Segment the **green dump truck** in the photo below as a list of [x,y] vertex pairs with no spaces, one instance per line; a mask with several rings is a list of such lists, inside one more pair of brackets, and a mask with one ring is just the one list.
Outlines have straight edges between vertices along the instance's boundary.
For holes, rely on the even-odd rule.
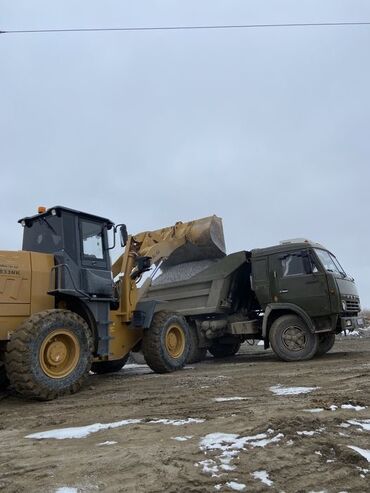
[[354,279],[347,275],[334,255],[324,247],[310,240],[287,240],[273,247],[237,252],[207,263],[183,265],[181,270],[177,265],[176,275],[172,277],[165,272],[155,280],[142,301],[143,305],[155,300],[156,311],[169,312],[181,316],[188,327],[193,341],[189,361],[202,360],[207,350],[215,357],[231,356],[237,353],[242,343],[247,340],[262,340],[266,349],[271,347],[277,356],[284,361],[306,360],[324,354],[331,349],[335,341],[335,334],[364,327],[364,321],[360,316],[360,301]]

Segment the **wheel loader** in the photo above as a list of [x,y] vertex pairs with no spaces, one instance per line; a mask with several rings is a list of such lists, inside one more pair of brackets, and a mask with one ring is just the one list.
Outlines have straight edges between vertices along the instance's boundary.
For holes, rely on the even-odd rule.
[[[162,263],[173,265],[187,261],[225,257],[225,247],[220,217],[213,216],[149,232],[128,235],[125,224],[116,225],[109,219],[60,206],[39,209],[38,214],[18,220],[23,227],[23,243],[21,251],[0,251],[0,385],[9,385],[23,396],[40,400],[50,400],[63,394],[78,392],[91,369],[97,373],[117,371],[124,365],[130,351],[141,349],[147,362],[154,371],[164,373],[182,368],[187,360],[193,339],[183,316],[166,310],[156,310],[157,302],[153,300],[141,300],[150,286],[150,277],[141,284],[142,277],[154,265],[158,267]],[[111,265],[110,251],[115,247],[117,236],[125,252]]]

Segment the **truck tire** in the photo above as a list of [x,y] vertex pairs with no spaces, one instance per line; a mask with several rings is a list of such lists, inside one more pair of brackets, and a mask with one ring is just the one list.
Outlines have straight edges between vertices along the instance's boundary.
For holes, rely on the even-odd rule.
[[8,387],[9,383],[9,381],[6,374],[5,365],[2,363],[0,363],[0,390],[6,389]]
[[10,383],[18,393],[24,396],[39,400],[50,400],[64,394],[77,392],[81,387],[89,372],[92,361],[93,339],[87,323],[78,315],[68,310],[53,309],[44,311],[33,315],[22,323],[13,334],[7,346],[6,359],[6,370]]
[[231,344],[222,344],[218,342],[214,342],[211,347],[208,348],[208,350],[214,357],[215,358],[221,358],[234,356],[239,350],[241,345],[242,344],[238,341]]
[[292,361],[309,360],[316,354],[318,346],[318,336],[312,333],[304,322],[299,316],[293,315],[284,315],[275,320],[272,325],[270,331],[269,338],[271,346],[276,355],[281,359],[288,362]]
[[113,373],[121,370],[127,362],[129,358],[130,353],[127,354],[127,355],[122,358],[118,360],[107,361],[97,362],[92,363],[91,369],[94,373],[99,374]]
[[327,353],[333,346],[335,342],[335,334],[333,333],[326,333],[318,335],[318,347],[315,356],[319,357]]
[[195,326],[190,325],[189,327],[190,341],[190,348],[187,363],[191,364],[192,363],[196,363],[201,361],[205,359],[207,351],[207,348],[203,348],[199,347],[199,343],[197,334]]
[[158,373],[168,373],[180,369],[186,364],[190,349],[190,330],[188,325],[183,317],[175,313],[161,311],[154,315],[150,328],[145,330],[143,336],[142,349],[146,362],[151,369]]

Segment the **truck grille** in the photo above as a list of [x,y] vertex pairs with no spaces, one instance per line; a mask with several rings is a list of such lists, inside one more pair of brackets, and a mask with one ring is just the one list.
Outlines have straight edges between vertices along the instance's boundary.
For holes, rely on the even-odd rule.
[[360,303],[358,299],[347,299],[345,300],[346,302],[347,312],[359,312],[360,310]]

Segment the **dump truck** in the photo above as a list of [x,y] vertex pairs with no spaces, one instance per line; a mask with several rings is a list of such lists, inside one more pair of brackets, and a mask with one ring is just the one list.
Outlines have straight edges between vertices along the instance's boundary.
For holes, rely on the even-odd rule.
[[[306,360],[324,354],[331,349],[335,341],[335,334],[364,327],[364,320],[358,315],[361,309],[359,295],[353,278],[346,273],[334,255],[322,245],[303,239],[285,241],[271,247],[233,253],[223,258],[189,264],[189,268],[184,264],[175,268],[169,267],[154,281],[142,301],[156,301],[156,311],[174,313],[184,317],[195,340],[191,356],[192,361],[203,359],[208,350],[215,358],[235,355],[244,341],[263,341],[265,350],[270,347],[281,360],[288,361]],[[195,272],[189,278],[188,272]]]
[[[181,315],[155,311],[156,301],[141,301],[150,282],[138,287],[140,279],[151,267],[164,261],[171,265],[189,260],[197,261],[207,258],[221,258],[226,254],[220,219],[214,216],[134,235],[128,235],[125,224],[116,225],[106,218],[60,206],[40,208],[38,214],[20,219],[23,230],[22,251],[0,251],[0,383],[4,386],[10,384],[15,391],[24,396],[41,400],[49,400],[63,394],[78,392],[90,370],[99,373],[119,371],[124,365],[131,350],[141,349],[149,365],[156,371],[164,373],[182,368],[187,360],[190,349],[189,328]],[[125,252],[111,265],[110,251],[115,247],[117,236]]]

